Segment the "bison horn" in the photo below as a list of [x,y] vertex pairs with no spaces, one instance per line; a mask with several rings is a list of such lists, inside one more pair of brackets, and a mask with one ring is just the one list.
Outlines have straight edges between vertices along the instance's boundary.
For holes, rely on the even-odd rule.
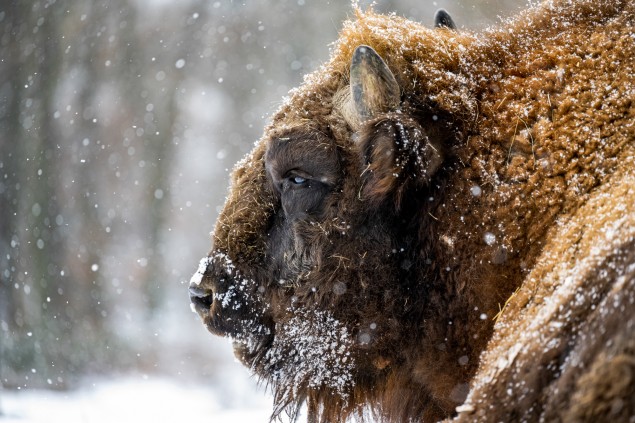
[[381,113],[385,113],[398,107],[400,102],[400,89],[395,77],[381,57],[370,47],[363,45],[357,47],[353,55],[350,68],[350,91],[357,117],[363,122]]
[[446,10],[442,9],[438,9],[435,15],[434,20],[434,24],[435,28],[447,28],[452,30],[456,29],[456,25],[450,15]]

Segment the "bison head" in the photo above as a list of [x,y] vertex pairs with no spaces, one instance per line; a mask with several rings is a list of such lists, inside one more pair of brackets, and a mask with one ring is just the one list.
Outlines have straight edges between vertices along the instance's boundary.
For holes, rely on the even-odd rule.
[[[466,376],[436,368],[441,377],[432,384],[428,373],[419,369],[426,344],[439,353],[445,350],[447,338],[426,327],[427,321],[438,320],[440,301],[430,293],[438,292],[439,273],[447,271],[434,262],[436,220],[430,210],[439,205],[445,177],[453,164],[452,149],[463,133],[469,100],[461,91],[465,89],[456,70],[459,45],[446,24],[439,30],[427,30],[399,21],[403,31],[418,31],[428,41],[429,57],[442,59],[436,68],[428,69],[430,78],[442,76],[435,92],[417,79],[406,50],[396,53],[373,31],[350,23],[329,64],[312,75],[284,104],[253,151],[234,169],[231,192],[214,231],[212,251],[202,261],[190,285],[192,305],[212,333],[233,339],[236,356],[274,390],[276,416],[283,410],[296,417],[299,406],[306,401],[313,420],[340,421],[351,413],[362,414],[366,403],[378,404],[374,411],[385,416],[390,402],[407,418],[443,417],[464,399]],[[367,24],[380,17],[371,14],[358,18]],[[411,404],[403,404],[407,392],[413,392]]]

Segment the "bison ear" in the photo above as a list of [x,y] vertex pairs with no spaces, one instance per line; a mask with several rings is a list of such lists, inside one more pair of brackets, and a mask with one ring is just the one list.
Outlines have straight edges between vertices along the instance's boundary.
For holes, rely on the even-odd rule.
[[356,113],[360,123],[383,113],[396,109],[400,102],[400,89],[395,77],[381,57],[369,46],[362,45],[357,47],[353,54],[350,69],[350,89]]
[[439,9],[436,13],[434,19],[434,24],[435,28],[446,28],[454,30],[457,28],[452,18],[448,12],[443,9]]
[[359,144],[363,169],[362,173],[363,187],[360,191],[360,198],[367,200],[376,205],[389,201],[399,210],[404,199],[409,192],[428,186],[433,177],[442,165],[443,155],[440,147],[437,143],[430,140],[425,131],[416,121],[401,114],[391,113],[361,128]]

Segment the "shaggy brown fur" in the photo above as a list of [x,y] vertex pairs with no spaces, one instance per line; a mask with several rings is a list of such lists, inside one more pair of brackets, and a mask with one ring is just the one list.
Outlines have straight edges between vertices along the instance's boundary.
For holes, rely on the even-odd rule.
[[[346,23],[328,64],[308,77],[276,114],[259,144],[234,170],[231,193],[215,227],[213,248],[190,285],[194,305],[212,333],[233,337],[237,356],[274,390],[274,417],[284,410],[294,417],[301,402],[308,402],[311,421],[342,421],[351,416],[394,422],[433,421],[453,415],[458,407],[458,421],[627,421],[635,415],[635,252],[634,3],[616,0],[553,0],[529,10],[499,28],[475,35],[446,28],[428,29],[399,17],[358,12],[355,20]],[[370,119],[356,119],[354,92],[349,89],[349,69],[355,50],[363,44],[371,47],[385,60],[401,91],[398,107],[368,104]]]

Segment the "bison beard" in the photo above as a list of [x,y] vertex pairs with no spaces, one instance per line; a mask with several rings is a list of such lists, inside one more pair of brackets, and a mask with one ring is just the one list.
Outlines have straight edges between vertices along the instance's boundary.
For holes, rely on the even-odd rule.
[[[286,411],[294,421],[303,402],[308,404],[309,422],[342,422],[352,417],[391,422],[436,421],[459,412],[456,419],[481,421],[557,419],[565,415],[583,422],[634,413],[635,383],[608,384],[601,378],[615,378],[611,364],[630,370],[635,357],[630,340],[635,322],[630,310],[622,325],[609,310],[599,316],[589,311],[611,299],[615,309],[632,302],[635,227],[634,156],[633,109],[633,5],[625,1],[552,1],[528,11],[501,28],[478,35],[456,31],[450,15],[440,11],[433,30],[400,18],[358,11],[356,21],[347,22],[329,63],[308,77],[277,112],[254,151],[234,168],[231,191],[215,227],[212,250],[190,282],[192,306],[212,333],[233,339],[236,356],[274,391],[273,420]],[[600,331],[613,348],[601,353],[592,333],[580,329],[586,324]],[[612,248],[588,247],[587,232]],[[554,309],[571,318],[566,323],[556,319]],[[604,210],[596,219],[592,210]]]

